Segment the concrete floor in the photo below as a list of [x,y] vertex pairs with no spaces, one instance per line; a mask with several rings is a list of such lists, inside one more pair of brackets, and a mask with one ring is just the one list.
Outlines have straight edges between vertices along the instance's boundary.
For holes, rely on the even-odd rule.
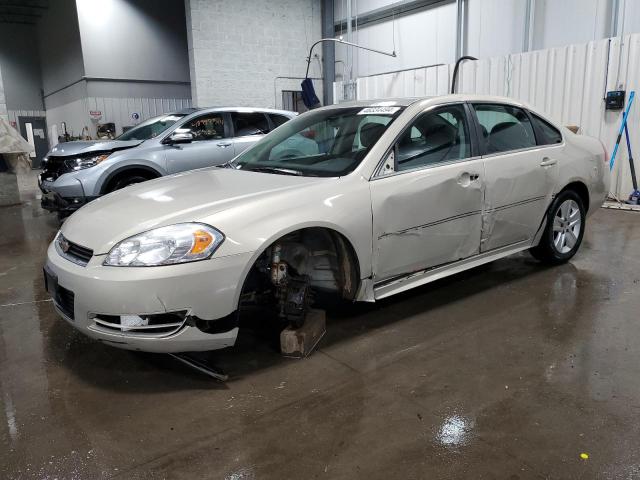
[[637,213],[601,210],[590,220],[581,252],[569,265],[546,269],[522,254],[375,304],[329,315],[327,335],[312,358],[300,361],[281,358],[260,334],[245,333],[238,347],[213,354],[212,359],[232,377],[226,384],[217,383],[164,356],[125,352],[88,340],[58,318],[42,288],[41,269],[46,247],[58,227],[56,220],[28,199],[24,205],[0,210],[0,479],[167,478],[320,478],[417,479],[640,478],[640,217]]

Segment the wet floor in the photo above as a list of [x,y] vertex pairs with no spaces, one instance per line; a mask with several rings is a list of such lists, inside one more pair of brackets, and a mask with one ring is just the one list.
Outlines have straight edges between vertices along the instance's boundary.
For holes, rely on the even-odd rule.
[[0,211],[0,479],[189,478],[251,479],[316,478],[419,479],[640,478],[640,214],[601,209],[590,221],[581,252],[569,265],[545,269],[526,255],[514,256],[379,303],[329,315],[327,333],[315,355],[305,360],[281,359],[264,336],[247,331],[237,347],[212,355],[216,364],[231,376],[226,384],[216,383],[166,356],[123,351],[86,339],[57,317],[44,291],[41,270],[46,247],[56,231],[57,221],[30,202]]

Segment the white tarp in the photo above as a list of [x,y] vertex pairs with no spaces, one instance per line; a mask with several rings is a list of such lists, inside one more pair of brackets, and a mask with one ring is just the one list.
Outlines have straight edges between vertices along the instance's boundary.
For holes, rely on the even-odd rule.
[[11,126],[8,121],[0,117],[0,154],[23,154],[32,152],[34,149],[19,133],[16,129]]

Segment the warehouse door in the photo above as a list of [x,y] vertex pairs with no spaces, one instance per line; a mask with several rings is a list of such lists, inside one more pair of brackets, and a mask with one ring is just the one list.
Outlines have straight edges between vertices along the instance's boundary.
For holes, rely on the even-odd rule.
[[40,168],[41,166],[42,158],[45,156],[49,149],[47,134],[46,120],[45,117],[27,117],[21,116],[18,117],[19,129],[21,135],[25,139],[35,148],[35,152],[30,152],[30,157],[32,164],[32,168]]

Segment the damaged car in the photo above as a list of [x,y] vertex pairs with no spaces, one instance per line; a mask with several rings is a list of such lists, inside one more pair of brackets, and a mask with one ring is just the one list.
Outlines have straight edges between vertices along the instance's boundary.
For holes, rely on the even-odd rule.
[[114,140],[78,141],[59,143],[43,159],[43,171],[37,179],[42,193],[41,204],[43,208],[65,216],[100,196],[134,184],[174,173],[226,163],[272,130],[295,117],[298,113],[281,110],[225,107],[204,109],[190,108],[152,118],[125,132]]
[[599,140],[574,134],[528,106],[506,98],[466,95],[451,95],[439,97],[360,102],[330,106],[307,112],[279,127],[225,165],[145,182],[101,197],[73,214],[63,225],[48,250],[44,276],[56,310],[69,324],[92,338],[120,348],[157,352],[205,351],[231,346],[237,338],[239,313],[247,303],[273,309],[284,322],[302,325],[308,307],[323,299],[372,302],[497,259],[527,250],[540,260],[554,265],[570,260],[580,247],[588,217],[602,204],[609,187],[608,155]]

